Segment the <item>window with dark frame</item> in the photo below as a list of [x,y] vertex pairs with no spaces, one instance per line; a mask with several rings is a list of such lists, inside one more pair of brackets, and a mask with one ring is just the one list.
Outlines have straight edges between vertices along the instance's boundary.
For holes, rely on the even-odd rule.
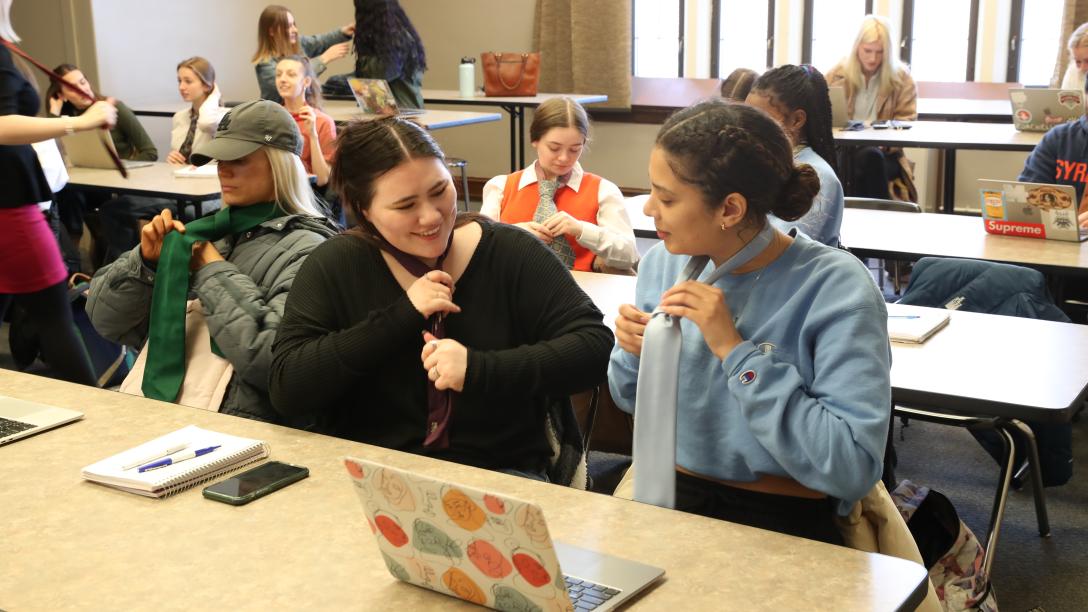
[[975,80],[975,58],[978,38],[979,0],[903,0],[902,29],[900,36],[901,59],[910,65],[913,80],[951,82]]
[[711,37],[711,77],[726,78],[737,68],[747,68],[762,73],[766,68],[774,65],[775,0],[768,0],[764,6],[753,0],[714,0],[712,6]]
[[[1061,31],[1064,0],[1012,0],[1010,17],[1009,38],[1007,43],[1008,59],[1006,78],[1007,82],[1019,82],[1025,85],[1049,87],[1059,45],[1064,49],[1065,41],[1058,40],[1056,33]],[[1058,75],[1059,84],[1062,75]]]
[[632,75],[643,77],[684,77],[684,11],[684,0],[632,0]]
[[850,49],[857,33],[857,29],[864,16],[872,13],[874,0],[845,0],[835,3],[820,2],[819,8],[828,10],[816,11],[816,0],[804,0],[802,26],[802,64],[811,64],[824,73],[828,72]]

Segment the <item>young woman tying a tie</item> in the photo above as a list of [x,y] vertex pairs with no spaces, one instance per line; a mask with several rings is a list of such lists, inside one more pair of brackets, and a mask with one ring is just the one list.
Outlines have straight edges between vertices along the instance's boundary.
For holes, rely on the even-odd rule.
[[313,417],[322,433],[539,479],[548,479],[549,448],[545,433],[545,416],[556,402],[569,402],[569,396],[603,381],[612,337],[598,310],[548,249],[526,232],[473,215],[457,215],[455,190],[440,148],[425,130],[408,121],[388,118],[349,124],[339,138],[331,183],[361,224],[315,250],[297,275],[275,343],[270,383],[273,402],[279,410]]
[[[652,193],[645,206],[663,240],[648,252],[640,265],[635,304],[621,306],[609,371],[610,390],[619,408],[635,413],[635,499],[827,542],[841,542],[832,516],[845,513],[880,479],[890,412],[890,355],[884,301],[862,264],[848,253],[825,246],[795,231],[783,234],[767,221],[769,212],[788,222],[806,213],[819,186],[815,171],[805,163],[795,166],[789,142],[774,120],[750,106],[709,100],[678,112],[659,131],[649,164]],[[671,394],[660,390],[683,380]]]

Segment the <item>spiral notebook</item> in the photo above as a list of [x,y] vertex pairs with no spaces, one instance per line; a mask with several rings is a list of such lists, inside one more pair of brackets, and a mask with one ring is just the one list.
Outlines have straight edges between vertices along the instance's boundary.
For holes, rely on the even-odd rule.
[[[202,429],[195,426],[188,426],[84,467],[81,475],[87,480],[144,496],[160,498],[185,490],[268,456],[269,448],[265,442]],[[160,468],[140,473],[137,467],[128,467],[151,462],[169,455],[180,446],[191,450],[218,446],[214,452]]]

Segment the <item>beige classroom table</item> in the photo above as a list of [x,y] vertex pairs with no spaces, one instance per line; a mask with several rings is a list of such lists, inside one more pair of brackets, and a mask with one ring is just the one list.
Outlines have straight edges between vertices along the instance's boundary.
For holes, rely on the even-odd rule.
[[[554,538],[665,568],[665,579],[635,600],[632,609],[661,610],[913,610],[925,593],[926,570],[917,564],[600,495],[300,431],[0,369],[0,393],[85,411],[84,420],[0,447],[0,501],[6,527],[0,564],[0,607],[11,610],[110,609],[208,610],[213,609],[418,610],[481,609],[392,579],[384,565],[340,458],[351,455],[539,502]],[[234,507],[204,499],[198,487],[159,501],[81,481],[81,467],[189,424],[269,442],[272,458],[309,467],[310,477],[249,505]]]
[[510,116],[510,171],[514,172],[525,167],[525,109],[535,108],[548,99],[565,96],[573,99],[583,105],[607,102],[609,96],[601,94],[557,93],[539,93],[533,96],[511,96],[489,97],[478,91],[472,97],[463,97],[458,90],[422,89],[425,104],[492,106],[498,106]]
[[[499,121],[502,116],[498,113],[438,110],[426,109],[423,113],[411,115],[403,115],[402,118],[415,122],[428,130],[435,130],[484,123]],[[327,100],[323,110],[337,122],[346,122],[359,119],[373,118],[373,116],[361,114],[358,106],[355,101],[333,100]]]
[[[1030,152],[1043,136],[1041,132],[1018,132],[1011,123],[975,123],[944,121],[916,121],[910,122],[911,129],[874,129],[870,127],[857,131],[833,130],[836,145],[852,147],[875,146],[923,148],[937,149],[942,159],[942,208],[945,213],[954,213],[956,150],[1012,151]],[[1002,178],[985,176],[976,178]]]
[[1027,266],[1058,276],[1088,276],[1088,243],[1083,243],[987,234],[981,217],[971,216],[856,209],[845,209],[840,235],[842,244],[860,257],[915,260],[926,256],[968,258]]
[[[930,412],[937,418],[925,419],[953,425],[959,416],[987,420],[1004,435],[1020,428],[1019,422],[1028,420],[1067,424],[1088,396],[1088,326],[1039,320],[949,310],[950,324],[922,344],[891,343],[892,357],[891,381],[893,404],[906,415],[918,419]],[[612,329],[621,304],[634,302],[636,277],[574,272],[574,277],[603,313],[605,321]],[[1013,469],[1003,466],[996,489],[987,539],[986,568],[991,567],[996,550]],[[1049,535],[1050,529],[1038,469],[1031,478],[1040,535]],[[1010,445],[1005,463],[1010,463],[1015,449]]]
[[[423,113],[404,117],[418,123],[429,130],[434,130],[494,121],[499,121],[502,116],[498,113],[486,113],[433,110],[427,110]],[[338,122],[345,122],[364,117],[360,114],[358,104],[353,100],[325,100],[323,110]],[[172,117],[178,110],[185,108],[183,104],[144,104],[134,111],[135,115],[158,117]]]
[[111,194],[145,196],[172,199],[178,201],[179,209],[189,204],[194,206],[196,218],[202,215],[201,202],[219,199],[221,190],[218,177],[180,178],[173,176],[173,171],[182,167],[164,162],[153,162],[151,166],[128,169],[128,178],[123,178],[115,168],[111,170],[74,167],[68,168],[69,178],[69,186],[88,191],[106,192]]

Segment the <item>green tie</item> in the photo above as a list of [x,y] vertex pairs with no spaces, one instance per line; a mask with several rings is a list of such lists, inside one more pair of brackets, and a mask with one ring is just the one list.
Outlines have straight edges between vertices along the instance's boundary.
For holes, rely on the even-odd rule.
[[272,202],[240,207],[224,207],[213,216],[200,219],[186,225],[185,233],[174,231],[167,234],[163,243],[153,290],[148,347],[149,353],[141,388],[146,397],[173,402],[178,395],[185,373],[185,313],[189,287],[189,269],[193,244],[199,241],[212,241],[243,232],[285,214]]

